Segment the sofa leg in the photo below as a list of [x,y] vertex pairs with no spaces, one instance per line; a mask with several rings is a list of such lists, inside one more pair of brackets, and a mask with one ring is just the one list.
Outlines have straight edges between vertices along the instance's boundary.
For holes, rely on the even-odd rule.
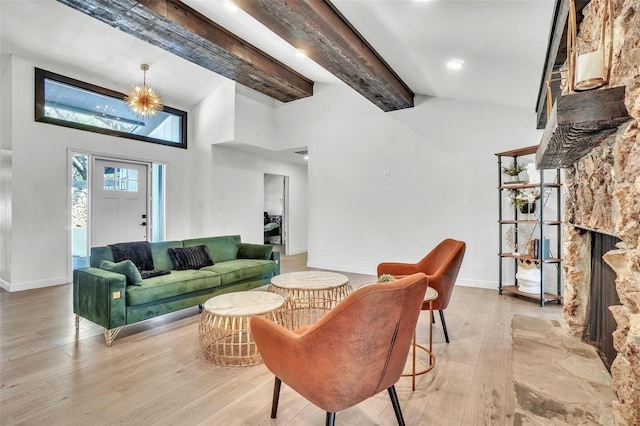
[[75,327],[77,331],[79,328],[79,324],[82,318],[78,315],[76,313],[75,318]]
[[202,313],[203,309],[203,304],[199,304],[198,306],[199,310],[199,313]]
[[116,338],[117,334],[121,331],[122,327],[116,327],[118,328],[110,329],[106,329],[105,327],[104,334],[106,343],[109,348],[112,344],[113,340]]

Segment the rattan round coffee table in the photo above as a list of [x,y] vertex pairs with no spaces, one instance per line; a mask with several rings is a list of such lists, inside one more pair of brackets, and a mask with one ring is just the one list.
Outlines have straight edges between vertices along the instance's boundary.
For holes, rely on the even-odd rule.
[[353,291],[347,276],[338,273],[322,271],[300,271],[273,276],[268,290],[282,296],[286,299],[284,310],[285,312],[284,325],[291,329],[295,329],[313,324]]
[[277,294],[264,291],[242,291],[216,296],[206,301],[199,321],[200,343],[205,357],[212,363],[225,366],[247,366],[261,363],[262,359],[250,331],[249,323],[252,316],[262,316],[279,323],[282,319],[282,313],[280,309],[284,303],[284,298]]

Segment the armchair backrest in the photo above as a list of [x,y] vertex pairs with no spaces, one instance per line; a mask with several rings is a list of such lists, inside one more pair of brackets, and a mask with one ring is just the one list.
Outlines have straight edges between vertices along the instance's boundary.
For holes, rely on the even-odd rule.
[[447,308],[465,253],[466,245],[463,241],[451,239],[445,239],[440,243],[419,262],[416,269],[426,274],[429,278],[429,286],[438,291],[438,297],[433,303],[433,309],[438,310]]
[[[420,272],[388,283],[376,283],[359,288],[348,296],[317,322],[296,336],[282,328],[284,334],[290,333],[286,344],[280,342],[278,347],[273,347],[274,339],[263,338],[258,333],[254,334],[265,364],[277,377],[311,402],[328,412],[337,412],[361,402],[396,383],[402,374],[428,283],[427,277]],[[252,328],[257,324],[252,319]]]

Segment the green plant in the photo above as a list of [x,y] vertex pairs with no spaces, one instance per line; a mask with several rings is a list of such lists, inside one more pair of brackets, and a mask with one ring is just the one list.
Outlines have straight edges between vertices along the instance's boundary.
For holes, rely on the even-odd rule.
[[510,195],[508,196],[509,202],[517,208],[521,208],[525,204],[533,203],[540,198],[540,192],[537,190],[531,191],[527,191],[518,189],[514,191],[512,190]]
[[378,278],[378,282],[390,282],[395,280],[395,278],[393,275],[389,274],[383,274],[379,277]]
[[527,165],[514,163],[514,164],[508,167],[502,167],[502,172],[507,175],[510,176],[517,176],[522,172],[526,170],[526,166]]

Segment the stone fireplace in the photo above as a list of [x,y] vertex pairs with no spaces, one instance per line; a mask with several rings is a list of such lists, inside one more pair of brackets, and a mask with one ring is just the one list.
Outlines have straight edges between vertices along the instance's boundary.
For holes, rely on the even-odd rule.
[[[591,234],[588,230],[617,237],[621,240],[614,250],[608,251],[602,258],[616,273],[615,282],[620,304],[609,307],[617,325],[612,339],[617,355],[611,366],[612,386],[617,399],[612,405],[616,425],[640,425],[640,127],[640,1],[612,0],[614,7],[614,36],[612,72],[609,87],[626,86],[625,105],[632,119],[618,127],[617,131],[565,170],[566,206],[563,224],[563,265],[565,326],[576,336],[581,337],[584,330],[590,290],[591,250]],[[592,0],[583,12],[585,16],[578,37],[578,49],[584,51],[594,50],[599,40],[604,0]]]

